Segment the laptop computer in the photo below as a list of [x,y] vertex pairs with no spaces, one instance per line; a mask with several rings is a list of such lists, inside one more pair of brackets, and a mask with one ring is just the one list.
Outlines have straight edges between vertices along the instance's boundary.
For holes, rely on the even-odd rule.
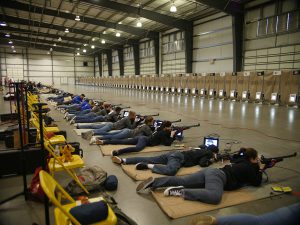
[[213,145],[219,148],[219,138],[213,137],[204,137],[203,145],[205,145],[207,147],[211,145]]

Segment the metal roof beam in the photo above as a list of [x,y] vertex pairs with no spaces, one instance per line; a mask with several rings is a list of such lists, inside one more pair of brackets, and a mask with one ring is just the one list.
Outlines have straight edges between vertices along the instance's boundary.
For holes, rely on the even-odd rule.
[[[52,41],[40,39],[38,38],[36,38],[34,42],[37,42],[42,44],[46,43],[45,44],[53,45],[54,43],[59,46],[63,46],[71,48],[80,48],[81,46],[82,45],[66,44],[68,43],[57,42],[57,43]],[[32,42],[30,39],[30,38],[22,36],[16,35],[11,34],[9,40],[16,40]],[[0,31],[0,35],[5,35],[5,33],[1,32]]]
[[242,14],[244,10],[243,9],[243,5],[240,3],[236,1],[228,0],[220,0],[216,1],[208,0],[195,0],[200,3],[216,9],[231,15]]
[[[32,30],[29,30],[11,27],[3,27],[0,31],[4,31],[7,33],[23,34],[27,34],[31,36],[36,36],[50,38],[57,39],[51,43],[61,43],[57,40],[59,36],[55,34],[53,34],[38,32],[38,33]],[[64,36],[60,36],[62,39],[62,41],[71,41],[80,44],[87,44],[85,43],[87,42],[82,39]],[[96,46],[97,48],[101,49],[105,49],[109,48],[107,44],[104,44],[98,45],[93,42],[89,43],[92,44]],[[60,42],[63,44],[64,44],[64,42]]]
[[[66,27],[63,26],[46,23],[25,19],[10,16],[6,15],[0,14],[0,17],[5,18],[5,22],[19,24],[29,26],[33,26],[56,30],[64,32]],[[104,38],[102,39],[108,40],[112,42],[121,42],[119,41],[123,39],[121,38],[115,37],[111,35],[102,34],[100,35],[99,33],[95,32],[87,31],[73,28],[69,28],[69,32],[82,35],[93,37]]]
[[188,27],[192,26],[192,22],[191,22],[187,20],[175,18],[167,15],[162,14],[148,10],[141,8],[128,5],[108,0],[81,0],[81,2],[85,2],[91,4],[96,5],[107,8],[126,13],[134,17],[138,16],[146,18],[150,20],[155,21],[168,26],[180,29],[180,30],[184,30]]
[[[39,7],[34,5],[25,4],[20,2],[14,1],[1,1],[1,6],[3,7],[15,9],[23,11],[45,15],[63,18],[65,19],[74,20],[76,16],[75,14],[68,13],[57,10]],[[156,35],[157,32],[151,31],[146,30],[141,28],[137,28],[130,26],[124,25],[102,20],[89,17],[81,16],[81,22],[114,29],[118,30],[138,36],[151,38]]]
[[[38,44],[30,44],[29,42],[19,41],[15,41],[14,44],[16,46],[32,48],[34,48],[49,51],[50,48],[53,48],[53,46]],[[74,53],[74,51],[72,49],[60,47],[57,47],[53,50],[56,51],[70,53]],[[0,38],[0,44],[5,45],[7,45],[7,41],[6,39]]]

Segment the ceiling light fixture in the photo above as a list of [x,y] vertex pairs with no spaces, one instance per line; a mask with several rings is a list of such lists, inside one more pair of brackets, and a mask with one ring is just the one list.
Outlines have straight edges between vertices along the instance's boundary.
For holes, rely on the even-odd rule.
[[120,32],[116,32],[116,37],[120,37],[121,36]]
[[174,1],[172,1],[172,4],[170,8],[170,12],[174,12],[173,13],[177,12],[177,8],[174,3]]
[[47,54],[51,54],[50,53],[48,50]]
[[77,50],[80,50],[80,48],[77,48]]
[[14,48],[14,46],[11,46],[11,48]]
[[14,53],[16,53],[16,50],[13,50]]
[[69,33],[69,29],[67,27],[65,30],[65,33]]
[[122,24],[121,20],[119,23],[118,21],[118,24]]
[[8,37],[9,39],[10,35],[8,32],[6,35],[5,33],[5,37]]
[[50,52],[54,51],[52,50],[54,49],[50,48]]
[[82,45],[86,47],[87,45],[89,45],[85,43],[85,44]]
[[56,44],[56,43],[54,43],[53,45],[55,48]]
[[94,49],[96,47],[93,45],[91,45],[91,48]]
[[106,42],[103,38],[101,41],[102,44],[105,44]]
[[95,38],[92,38],[92,41],[95,41]]
[[80,17],[81,16],[77,15],[76,14],[75,21],[80,21]]
[[140,18],[139,18],[136,25],[138,27],[142,27],[142,24]]
[[103,31],[103,34],[106,34],[106,31]]
[[0,26],[4,26],[2,27],[7,26],[6,22],[2,21],[1,21],[0,24]]
[[10,44],[13,44],[13,42],[11,41],[7,42]]
[[86,53],[86,49],[83,49],[83,52]]
[[62,38],[60,37],[59,36],[58,41],[62,41]]
[[75,54],[78,56],[81,54],[78,52]]

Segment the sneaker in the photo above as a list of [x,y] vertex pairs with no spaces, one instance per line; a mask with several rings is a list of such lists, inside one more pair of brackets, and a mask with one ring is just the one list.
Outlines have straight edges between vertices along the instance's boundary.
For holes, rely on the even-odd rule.
[[92,130],[91,131],[83,132],[81,133],[81,137],[87,140],[90,140],[92,137],[94,133]]
[[97,139],[96,142],[97,145],[103,145],[104,143],[104,141],[99,139]]
[[164,193],[165,196],[182,196],[183,194],[183,188],[185,187],[181,186],[176,186],[178,187],[170,187],[165,190]]
[[92,136],[89,143],[91,145],[96,143],[97,141],[97,137],[96,136]]
[[144,194],[148,194],[150,192],[152,184],[153,184],[154,180],[154,178],[153,177],[149,177],[149,178],[143,181],[137,186],[136,191],[137,193]]
[[117,156],[112,156],[112,162],[116,163],[117,164],[122,164],[123,162],[122,158],[121,158]]
[[192,225],[217,225],[217,221],[215,217],[207,215],[199,215],[201,216],[197,216],[193,218],[192,218],[189,224]]
[[137,163],[135,166],[136,169],[139,170],[145,170],[149,169],[148,166],[148,164],[141,162],[142,163]]
[[70,120],[70,124],[74,124],[75,122],[75,120],[76,116],[75,116]]
[[111,153],[112,156],[116,156],[119,155],[117,150],[113,150]]

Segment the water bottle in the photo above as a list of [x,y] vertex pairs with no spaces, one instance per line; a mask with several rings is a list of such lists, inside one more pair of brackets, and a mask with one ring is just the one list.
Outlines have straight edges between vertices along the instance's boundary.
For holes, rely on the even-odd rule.
[[56,145],[55,148],[54,153],[56,156],[60,156],[60,149],[58,145]]

